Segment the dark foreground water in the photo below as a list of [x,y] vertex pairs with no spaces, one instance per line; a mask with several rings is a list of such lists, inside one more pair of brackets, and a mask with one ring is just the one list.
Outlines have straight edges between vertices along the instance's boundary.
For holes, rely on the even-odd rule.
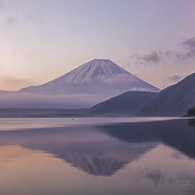
[[131,119],[130,123],[123,123],[125,119],[115,122],[111,122],[119,119],[109,119],[108,124],[105,119],[97,119],[96,126],[93,119],[0,119],[0,194],[5,195],[74,195],[82,194],[83,195],[121,195],[125,194],[132,195],[195,195],[195,120],[167,120],[144,122],[131,123],[137,119]]

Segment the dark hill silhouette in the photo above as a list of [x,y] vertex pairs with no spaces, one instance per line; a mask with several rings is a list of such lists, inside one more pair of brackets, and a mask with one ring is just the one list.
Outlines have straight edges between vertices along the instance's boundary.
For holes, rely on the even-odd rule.
[[169,87],[163,90],[151,101],[141,109],[139,113],[140,115],[161,116],[176,116],[185,115],[188,109],[189,108],[195,105],[195,73],[193,73],[181,81],[176,84]]
[[156,97],[157,93],[151,92],[131,91],[129,91],[118,96],[111,98],[106,101],[102,102],[98,104],[89,109],[89,113],[95,115],[132,115],[138,112],[139,110],[140,109],[150,101]]

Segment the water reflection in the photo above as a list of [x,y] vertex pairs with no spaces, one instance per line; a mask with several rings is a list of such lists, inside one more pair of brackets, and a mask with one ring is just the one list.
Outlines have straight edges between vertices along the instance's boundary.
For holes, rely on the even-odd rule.
[[[126,135],[118,137],[120,139],[115,139],[107,134],[103,133],[106,128],[106,131],[111,133],[112,129],[104,127],[84,127],[80,128],[57,128],[29,130],[2,132],[0,132],[0,145],[18,145],[27,148],[35,150],[42,150],[48,153],[52,154],[56,157],[62,159],[76,167],[90,174],[96,175],[109,176],[113,175],[116,171],[122,168],[126,164],[136,159],[141,155],[156,146],[157,142],[152,139],[151,138],[151,142],[145,143],[144,134],[140,140],[143,143],[136,143],[137,138],[138,134],[133,130],[128,132],[125,126]],[[123,139],[127,139],[127,133],[130,139],[128,143],[123,141]],[[140,136],[145,132],[139,132]]]
[[184,154],[192,158],[195,158],[195,126],[191,124],[194,124],[194,120],[186,121],[188,120],[180,120],[178,121],[167,121],[151,124],[145,125],[145,129],[146,129],[165,144],[176,149],[180,151]]
[[106,176],[110,176],[116,173],[116,171],[138,158],[142,155],[158,145],[162,142],[167,145],[173,147],[182,152],[190,157],[195,158],[195,129],[191,120],[190,124],[185,120],[169,121],[132,124],[120,124],[97,127],[74,127],[38,129],[33,129],[17,131],[0,131],[0,145],[17,145],[34,150],[42,150],[53,155],[58,158],[62,159],[74,166],[90,174]]
[[[77,127],[30,129],[14,131],[0,131],[0,166],[6,168],[1,168],[1,175],[8,178],[7,183],[11,181],[13,186],[16,185],[26,193],[19,191],[18,194],[27,194],[33,191],[32,185],[39,186],[34,194],[120,194],[182,194],[194,194],[195,178],[195,141],[195,128],[193,120],[177,120],[173,121],[169,121],[123,124],[119,124],[95,127]],[[0,193],[5,194],[17,194],[13,192],[14,188],[7,187],[4,192],[1,184]],[[27,181],[28,188],[21,182],[19,184],[18,176],[24,183]],[[40,186],[39,183],[46,182]],[[0,179],[1,183],[4,181]],[[97,187],[101,185],[101,188]],[[23,179],[28,178],[29,180]]]

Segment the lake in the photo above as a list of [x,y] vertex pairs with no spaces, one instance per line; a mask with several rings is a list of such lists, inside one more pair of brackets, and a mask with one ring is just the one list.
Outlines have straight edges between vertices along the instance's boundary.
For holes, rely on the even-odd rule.
[[124,195],[128,194],[137,195],[171,195],[175,194],[180,195],[195,195],[195,120],[184,118],[149,118],[48,118],[34,119],[10,118],[0,119],[0,194],[11,195],[79,195],[77,194],[86,195]]

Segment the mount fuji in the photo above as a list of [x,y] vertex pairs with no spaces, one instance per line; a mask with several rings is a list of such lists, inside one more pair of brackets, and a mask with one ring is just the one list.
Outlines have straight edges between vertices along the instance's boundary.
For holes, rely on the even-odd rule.
[[[138,78],[111,61],[107,59],[95,59],[84,64],[62,76],[47,83],[41,85],[24,88],[14,93],[16,96],[15,100],[18,100],[15,107],[30,107],[69,108],[76,108],[89,107],[94,105],[111,97],[118,95],[127,91],[143,91],[158,92],[159,89]],[[20,97],[24,100],[22,102]]]
[[53,95],[70,94],[106,94],[111,96],[115,95],[119,95],[121,93],[128,91],[148,91],[155,92],[159,91],[159,89],[149,84],[133,75],[120,67],[116,64],[109,60],[99,59],[95,59],[91,61],[82,65],[68,73],[60,77],[45,84],[37,86],[33,86],[21,89],[19,92]]

